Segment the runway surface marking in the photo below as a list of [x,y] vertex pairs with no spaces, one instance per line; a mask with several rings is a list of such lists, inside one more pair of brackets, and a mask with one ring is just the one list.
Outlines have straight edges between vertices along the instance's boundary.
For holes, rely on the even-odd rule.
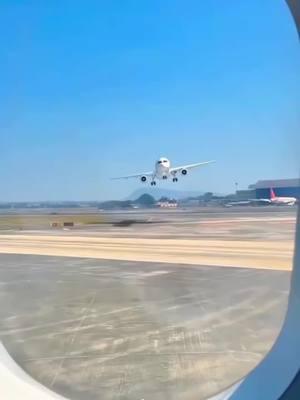
[[58,256],[79,257],[119,260],[159,262],[178,264],[203,265],[231,267],[241,267],[264,269],[291,270],[292,265],[293,243],[287,240],[276,241],[272,240],[262,240],[252,241],[248,240],[238,241],[234,240],[178,239],[127,238],[88,237],[80,236],[21,235],[0,235],[0,253],[13,254],[28,254]]

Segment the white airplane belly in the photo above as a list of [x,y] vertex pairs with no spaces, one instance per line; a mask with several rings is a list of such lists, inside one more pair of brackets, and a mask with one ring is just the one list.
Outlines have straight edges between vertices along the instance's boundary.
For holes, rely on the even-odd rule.
[[169,176],[169,168],[166,167],[162,165],[158,165],[160,166],[157,166],[156,171],[156,176],[158,179],[162,179],[164,175],[165,176]]
[[275,198],[272,200],[271,201],[275,204],[281,204],[292,205],[296,203],[296,199],[292,198],[287,198],[281,197],[283,198]]

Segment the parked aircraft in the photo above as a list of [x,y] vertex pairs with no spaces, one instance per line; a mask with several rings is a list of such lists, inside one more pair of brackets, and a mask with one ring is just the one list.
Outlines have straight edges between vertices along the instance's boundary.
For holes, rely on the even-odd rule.
[[286,197],[276,196],[276,195],[273,189],[271,187],[270,192],[270,198],[271,204],[282,205],[294,205],[297,203],[297,199],[294,197]]

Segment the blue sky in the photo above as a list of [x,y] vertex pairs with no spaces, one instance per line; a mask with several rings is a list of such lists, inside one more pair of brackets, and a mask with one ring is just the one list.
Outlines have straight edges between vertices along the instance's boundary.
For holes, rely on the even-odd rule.
[[150,170],[156,158],[162,155],[171,159],[174,165],[216,159],[216,164],[199,170],[177,184],[179,190],[230,192],[237,181],[242,189],[259,179],[295,177],[299,171],[300,48],[295,28],[284,0],[229,1],[222,6],[220,1],[177,0],[53,1],[0,1],[0,36],[0,75],[1,79],[0,102],[0,200],[45,200],[122,198],[141,185],[138,181],[110,182],[110,176]]

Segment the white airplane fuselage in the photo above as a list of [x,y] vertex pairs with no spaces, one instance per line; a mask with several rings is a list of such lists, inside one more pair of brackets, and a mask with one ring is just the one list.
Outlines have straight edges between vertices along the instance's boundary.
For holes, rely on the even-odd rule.
[[297,199],[292,197],[275,197],[270,200],[272,204],[279,205],[295,205],[297,203]]
[[161,180],[162,179],[168,179],[170,176],[170,172],[171,164],[169,160],[165,158],[161,158],[155,163],[154,174],[154,178]]

